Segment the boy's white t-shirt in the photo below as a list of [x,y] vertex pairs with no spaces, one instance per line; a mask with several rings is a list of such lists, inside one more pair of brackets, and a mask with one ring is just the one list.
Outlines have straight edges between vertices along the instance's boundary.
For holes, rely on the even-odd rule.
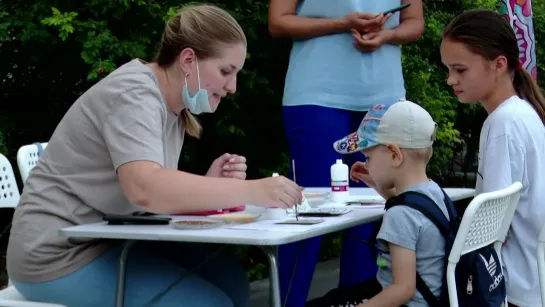
[[522,183],[523,187],[518,205],[508,233],[508,239],[502,250],[502,256],[507,286],[508,301],[513,304],[526,307],[535,306],[541,306],[539,283],[537,269],[537,243],[538,235],[545,222],[545,126],[532,106],[526,101],[514,95],[506,100],[488,116],[481,130],[479,149],[479,164],[477,177],[476,194],[494,191],[505,188],[517,181]]

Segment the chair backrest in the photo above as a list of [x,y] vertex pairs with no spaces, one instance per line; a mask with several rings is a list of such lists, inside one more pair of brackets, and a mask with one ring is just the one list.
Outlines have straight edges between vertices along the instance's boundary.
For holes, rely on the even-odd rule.
[[[37,165],[38,161],[40,157],[40,148],[35,144],[28,144],[30,145],[25,145],[20,148],[17,153],[17,162],[22,181],[24,183],[28,177],[29,174],[32,168]],[[48,143],[40,143],[44,151]]]
[[[500,262],[500,266],[504,265],[501,258],[501,248],[507,234],[519,200],[521,191],[523,186],[520,182],[516,182],[506,188],[496,191],[480,194],[473,199],[465,211],[463,216],[450,253],[448,258],[447,273],[447,281],[449,296],[450,306],[458,306],[457,288],[456,283],[455,270],[461,256],[494,243],[494,247]],[[507,302],[505,298],[505,306],[507,306]]]
[[508,231],[519,200],[522,187],[521,182],[516,182],[508,187],[500,190],[481,194],[475,197],[468,206],[464,214],[449,257],[449,263],[458,263],[460,256],[476,250],[493,243],[498,255],[500,255],[500,250]]
[[538,267],[539,283],[540,283],[542,306],[545,306],[545,225],[544,225],[539,235],[538,241],[537,254]]
[[19,202],[20,196],[16,180],[13,169],[10,162],[4,155],[0,154],[0,208],[15,208]]

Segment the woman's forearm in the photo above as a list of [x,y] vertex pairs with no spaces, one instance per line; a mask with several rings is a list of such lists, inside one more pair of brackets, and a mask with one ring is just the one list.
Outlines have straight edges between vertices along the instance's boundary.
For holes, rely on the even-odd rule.
[[319,18],[312,18],[299,16],[291,14],[288,14],[278,17],[269,18],[269,32],[274,37],[308,38],[343,32],[347,32],[349,28],[348,24],[341,19]]
[[412,42],[420,38],[424,32],[424,17],[422,0],[402,0],[402,4],[411,3],[411,5],[406,9],[401,11],[400,16],[400,24],[395,28],[390,30],[391,34],[387,43],[391,44],[402,45]]
[[170,169],[160,168],[150,173],[149,177],[141,188],[142,193],[136,204],[142,206],[149,212],[166,214],[187,213],[220,209],[246,204],[259,202],[255,198],[256,192],[255,181],[241,180],[237,179],[206,177]]
[[420,38],[424,31],[424,21],[417,19],[405,19],[398,27],[388,30],[390,32],[389,39],[387,43],[392,44],[401,45],[409,43],[414,41]]

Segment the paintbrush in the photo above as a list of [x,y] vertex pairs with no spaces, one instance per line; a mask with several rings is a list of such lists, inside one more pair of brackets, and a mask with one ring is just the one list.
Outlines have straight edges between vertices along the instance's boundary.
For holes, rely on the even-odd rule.
[[[292,165],[293,179],[294,183],[296,183],[297,185],[296,179],[295,162],[294,158],[293,160],[292,158]],[[296,220],[298,221],[298,208],[297,210],[298,204],[295,204],[294,208]]]

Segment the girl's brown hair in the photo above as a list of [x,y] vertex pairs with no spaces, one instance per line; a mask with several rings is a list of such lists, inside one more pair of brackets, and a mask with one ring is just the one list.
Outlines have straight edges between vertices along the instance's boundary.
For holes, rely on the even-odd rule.
[[534,108],[543,122],[545,123],[545,99],[539,87],[526,70],[519,63],[519,49],[515,33],[513,29],[505,17],[495,11],[486,9],[472,9],[464,12],[451,21],[445,29],[443,34],[443,38],[447,38],[462,43],[473,52],[480,55],[489,60],[493,60],[499,56],[505,56],[507,60],[509,70],[514,74],[513,85],[518,95],[529,102]]
[[[186,48],[192,48],[199,59],[205,59],[220,56],[222,46],[243,43],[241,44],[247,45],[245,34],[236,20],[226,11],[218,7],[211,5],[189,5],[184,7],[173,17],[166,24],[155,60],[160,67],[168,67],[174,63],[182,50]],[[190,135],[197,138],[201,135],[202,128],[197,119],[191,114],[187,108],[183,108],[182,114],[186,131]]]

